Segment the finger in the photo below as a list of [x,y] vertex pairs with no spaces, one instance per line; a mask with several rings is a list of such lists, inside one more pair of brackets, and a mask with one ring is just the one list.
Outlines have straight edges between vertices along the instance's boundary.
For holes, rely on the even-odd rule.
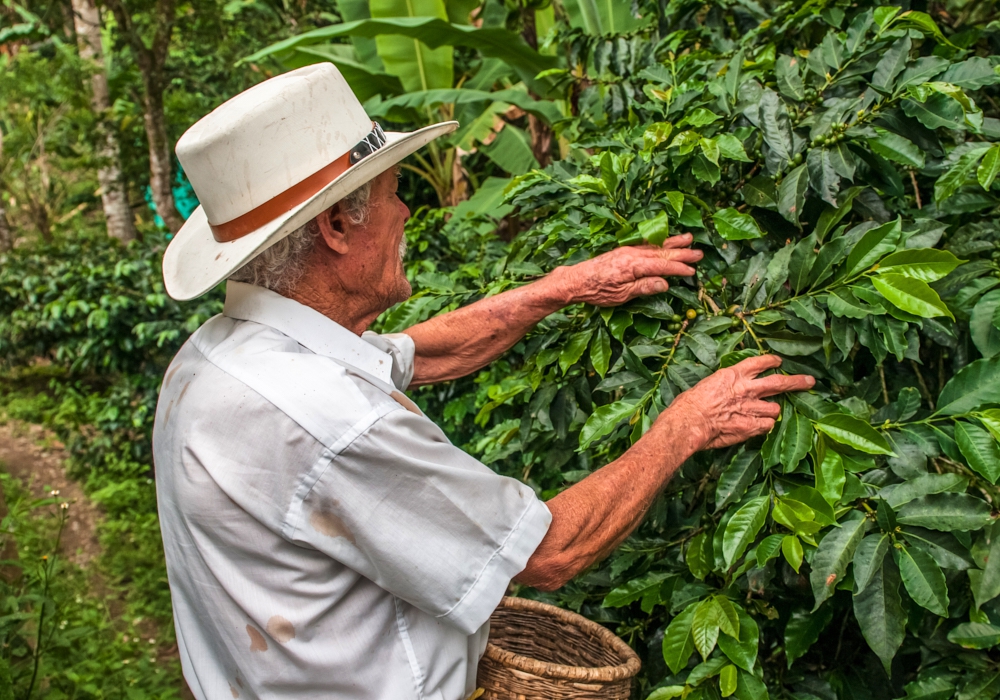
[[783,375],[778,374],[756,379],[751,384],[752,389],[757,396],[761,398],[772,396],[786,392],[803,391],[811,389],[815,384],[815,378],[809,375]]
[[753,378],[765,371],[779,367],[783,361],[778,355],[767,354],[748,358],[732,366],[739,374],[749,378]]
[[629,294],[629,298],[633,298],[637,296],[645,296],[658,294],[667,291],[669,285],[666,280],[659,277],[647,277],[637,281],[633,284]]
[[781,406],[777,403],[760,400],[753,402],[748,409],[748,413],[755,416],[773,419],[777,419],[781,412]]
[[667,238],[662,245],[662,248],[667,249],[671,249],[690,246],[693,242],[693,235],[689,233],[685,233]]
[[763,418],[753,422],[753,435],[759,435],[769,433],[774,428],[776,421],[771,418]]
[[[632,273],[637,278],[655,276],[684,275],[694,275],[694,268],[685,263],[692,263],[697,261],[679,257],[672,259],[658,259],[642,258],[632,263]],[[699,251],[684,251],[688,252],[701,252]]]

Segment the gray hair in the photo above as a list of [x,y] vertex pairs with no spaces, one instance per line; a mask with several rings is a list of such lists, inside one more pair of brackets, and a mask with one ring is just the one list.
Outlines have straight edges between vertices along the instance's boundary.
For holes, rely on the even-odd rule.
[[[272,245],[231,274],[228,279],[263,287],[282,294],[294,288],[305,272],[305,265],[319,233],[318,220],[314,218],[285,237]],[[342,201],[349,221],[356,225],[366,224],[369,218],[372,181],[369,181],[346,196]]]

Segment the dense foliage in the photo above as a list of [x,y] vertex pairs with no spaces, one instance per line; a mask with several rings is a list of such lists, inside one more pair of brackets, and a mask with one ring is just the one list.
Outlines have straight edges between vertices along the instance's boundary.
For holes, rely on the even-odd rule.
[[583,477],[637,440],[675,396],[712,371],[764,351],[784,357],[783,371],[812,373],[817,390],[782,399],[783,416],[773,433],[739,448],[700,454],[683,467],[638,533],[604,564],[559,593],[555,599],[611,623],[646,652],[646,678],[655,698],[788,695],[799,697],[992,697],[1000,691],[1000,675],[990,649],[1000,642],[1000,580],[994,522],[1000,464],[1000,327],[993,184],[1000,167],[1000,122],[987,115],[998,78],[988,48],[992,33],[971,29],[946,38],[928,15],[892,7],[715,5],[671,3],[657,28],[613,40],[573,33],[568,88],[581,113],[562,133],[575,140],[572,157],[514,180],[506,199],[530,225],[492,265],[421,274],[422,293],[388,317],[388,325],[405,325],[424,308],[437,308],[618,246],[692,230],[707,255],[693,284],[677,280],[669,293],[618,309],[575,308],[550,318],[509,357],[455,395],[429,390],[426,397],[487,460],[549,493]]

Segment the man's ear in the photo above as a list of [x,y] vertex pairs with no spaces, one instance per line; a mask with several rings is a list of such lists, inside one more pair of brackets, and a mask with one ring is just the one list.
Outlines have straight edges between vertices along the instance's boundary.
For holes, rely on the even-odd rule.
[[349,248],[347,241],[345,229],[345,219],[342,213],[341,203],[337,202],[334,206],[320,214],[317,219],[320,235],[330,249],[342,255],[347,253]]

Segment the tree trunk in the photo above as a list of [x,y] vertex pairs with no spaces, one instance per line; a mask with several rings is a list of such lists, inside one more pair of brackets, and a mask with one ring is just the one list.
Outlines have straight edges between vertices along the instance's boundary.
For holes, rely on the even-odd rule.
[[10,227],[3,201],[0,199],[0,253],[7,252],[12,250],[14,241],[13,233]]
[[144,110],[144,122],[149,148],[151,193],[157,212],[171,232],[176,233],[182,226],[183,220],[176,208],[173,195],[172,158],[163,106],[163,71],[168,55],[174,20],[174,0],[156,0],[155,8],[150,14],[155,20],[155,28],[150,46],[144,44],[142,28],[134,26],[130,12],[121,0],[104,0],[104,4],[111,10],[122,33],[130,45],[143,82],[144,92],[142,99]]
[[96,65],[91,80],[91,105],[100,120],[96,148],[99,162],[98,177],[101,189],[101,198],[109,235],[124,242],[134,240],[137,235],[126,190],[122,181],[120,163],[120,148],[114,128],[108,123],[107,114],[111,105],[101,43],[101,21],[99,11],[92,0],[72,0],[75,25],[80,55],[85,61],[93,61]]
[[148,75],[143,70],[143,82],[145,87],[144,102],[144,121],[149,147],[150,171],[150,183],[152,196],[157,212],[172,233],[177,233],[183,224],[183,220],[176,208],[173,195],[172,160],[163,107],[163,92],[158,75]]

